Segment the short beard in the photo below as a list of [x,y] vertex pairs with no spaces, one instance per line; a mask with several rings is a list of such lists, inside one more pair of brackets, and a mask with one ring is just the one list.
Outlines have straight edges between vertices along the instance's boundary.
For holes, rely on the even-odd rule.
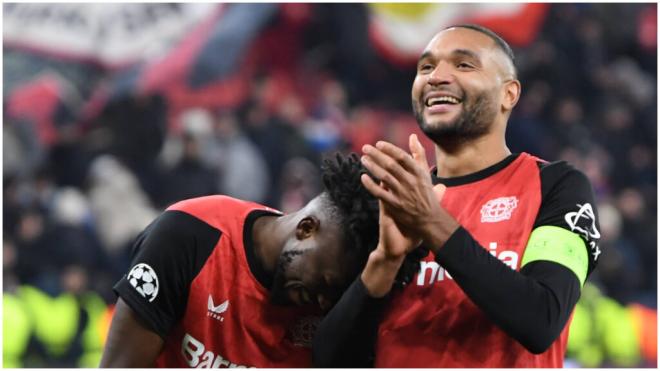
[[285,274],[293,260],[295,256],[302,254],[302,251],[295,250],[291,251],[284,251],[280,256],[274,273],[273,280],[270,291],[270,300],[273,304],[282,305],[288,305],[292,304],[284,287],[286,280]]
[[493,106],[487,92],[483,92],[474,98],[474,102],[468,106],[466,105],[459,116],[452,122],[445,124],[440,124],[434,127],[430,125],[424,120],[422,107],[417,104],[413,100],[413,112],[420,128],[425,134],[430,139],[439,146],[445,148],[451,148],[472,140],[483,136],[489,132],[496,115],[496,107]]

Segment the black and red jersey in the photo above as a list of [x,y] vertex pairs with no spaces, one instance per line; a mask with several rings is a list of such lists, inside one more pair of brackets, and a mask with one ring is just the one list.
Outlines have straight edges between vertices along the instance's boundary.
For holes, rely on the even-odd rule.
[[180,202],[170,207],[139,235],[134,247],[132,269],[115,287],[116,292],[137,314],[146,324],[164,339],[164,347],[155,364],[160,367],[309,367],[311,363],[310,346],[314,327],[320,320],[319,313],[308,308],[278,306],[270,303],[268,289],[270,283],[254,254],[252,243],[252,224],[261,215],[282,215],[277,211],[264,206],[223,196],[209,196]]
[[[381,323],[376,344],[375,366],[383,367],[562,367],[568,333],[568,323],[558,338],[543,354],[532,354],[489,319],[483,311],[472,302],[446,270],[435,261],[432,252],[422,263],[419,273],[407,288],[394,295]],[[539,221],[539,212],[543,202],[538,158],[523,153],[501,170],[478,181],[447,187],[441,204],[473,237],[484,249],[514,270],[520,270],[520,265],[530,234]],[[555,224],[566,225],[565,212],[578,211],[584,202],[572,202],[566,194],[564,200],[566,211],[555,214]],[[554,218],[547,211],[543,218]]]
[[[539,226],[559,227],[581,236],[589,257],[588,272],[593,270],[599,257],[597,217],[590,183],[584,175],[564,162],[548,163],[530,155],[524,153],[510,156],[499,163],[476,173],[461,177],[442,179],[433,175],[433,182],[447,185],[441,204],[462,225],[443,246],[424,258],[417,273],[402,290],[395,290],[385,299],[370,299],[360,280],[356,280],[319,327],[314,353],[316,365],[334,367],[358,366],[434,368],[439,367],[462,368],[466,367],[501,368],[562,367],[565,352],[571,313],[580,291],[578,278],[567,268],[557,263],[545,261],[532,262],[521,269],[521,263],[532,231]],[[553,316],[541,318],[526,308],[548,310]],[[556,302],[547,302],[554,293]]]

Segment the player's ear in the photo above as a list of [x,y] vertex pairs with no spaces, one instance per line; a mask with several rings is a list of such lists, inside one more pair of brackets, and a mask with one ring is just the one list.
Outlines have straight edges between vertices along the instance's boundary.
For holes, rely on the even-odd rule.
[[521,93],[521,83],[517,80],[514,79],[506,82],[504,86],[504,97],[502,105],[505,111],[511,111],[518,101],[520,97]]
[[296,239],[301,240],[308,238],[314,234],[318,229],[320,227],[320,223],[319,219],[314,216],[309,215],[305,217],[300,220],[296,227]]

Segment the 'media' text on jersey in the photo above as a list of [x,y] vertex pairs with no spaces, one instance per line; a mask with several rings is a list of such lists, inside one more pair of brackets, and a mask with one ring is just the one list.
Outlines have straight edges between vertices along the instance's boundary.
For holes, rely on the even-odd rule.
[[[420,269],[418,273],[416,283],[418,286],[431,285],[435,282],[439,282],[445,280],[445,278],[452,279],[451,275],[444,268],[434,261],[420,261]],[[489,242],[489,253],[500,260],[512,269],[516,271],[519,260],[519,255],[515,251],[505,250],[497,253],[498,242]]]

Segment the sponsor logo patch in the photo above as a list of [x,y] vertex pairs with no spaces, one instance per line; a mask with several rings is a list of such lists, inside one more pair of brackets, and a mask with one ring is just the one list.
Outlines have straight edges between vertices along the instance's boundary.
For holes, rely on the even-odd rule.
[[229,304],[229,300],[226,300],[222,303],[216,306],[215,306],[211,295],[209,293],[208,302],[208,307],[207,316],[208,316],[216,320],[222,321],[225,319],[219,315],[227,311]]
[[596,226],[596,217],[592,206],[589,202],[582,205],[577,204],[578,210],[573,212],[569,212],[565,214],[565,220],[572,231],[579,234],[588,242],[594,261],[597,260],[601,252],[597,243],[597,241],[601,236]]

